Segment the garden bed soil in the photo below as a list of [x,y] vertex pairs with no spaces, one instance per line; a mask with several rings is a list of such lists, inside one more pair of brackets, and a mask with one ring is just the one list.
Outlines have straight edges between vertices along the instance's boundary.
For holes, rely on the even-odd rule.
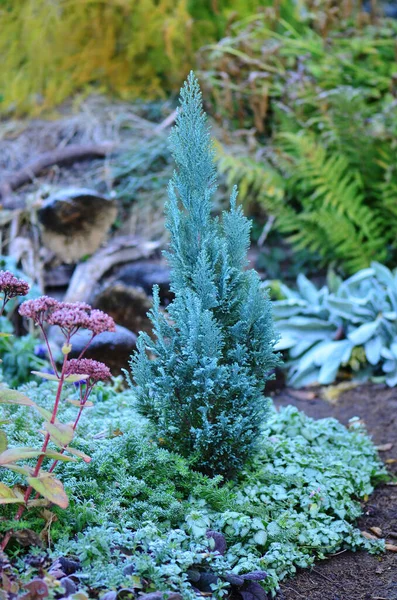
[[[301,570],[295,577],[284,582],[278,595],[278,600],[397,600],[397,554],[389,551],[382,555],[373,556],[363,551],[357,552],[343,551],[317,564],[310,570]],[[280,406],[293,405],[313,418],[334,417],[347,426],[351,417],[359,417],[364,423],[375,444],[380,447],[380,456],[387,464],[389,470],[395,477],[397,473],[397,389],[390,389],[380,385],[366,384],[342,393],[337,400],[331,403],[323,399],[321,389],[299,390],[285,389],[274,397],[275,405]],[[397,546],[397,486],[381,484],[363,506],[363,514],[358,523],[359,529],[371,533],[371,527],[379,527],[388,542]]]

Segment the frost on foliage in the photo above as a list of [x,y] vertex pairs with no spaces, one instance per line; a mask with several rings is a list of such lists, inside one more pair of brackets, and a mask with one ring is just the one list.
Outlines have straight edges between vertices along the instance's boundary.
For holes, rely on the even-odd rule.
[[169,185],[166,212],[171,241],[167,256],[171,269],[171,288],[176,297],[164,314],[160,311],[158,290],[154,288],[154,305],[150,314],[155,336],[154,342],[147,334],[140,334],[137,354],[132,358],[131,366],[137,394],[139,410],[154,423],[155,435],[168,447],[176,450],[193,461],[194,465],[205,473],[229,476],[237,471],[252,453],[261,424],[266,414],[267,402],[263,395],[263,387],[278,359],[273,351],[275,341],[270,304],[255,271],[246,269],[250,226],[236,202],[237,190],[232,191],[229,210],[219,220],[211,216],[211,198],[216,186],[216,177],[213,148],[202,104],[201,91],[192,72],[181,92],[181,105],[171,139],[171,145],[177,168]]
[[[353,423],[349,430],[333,419],[314,421],[291,406],[272,414],[260,439],[260,449],[255,459],[244,472],[239,483],[230,483],[218,489],[201,475],[190,471],[186,460],[130,434],[106,442],[99,440],[96,448],[86,448],[93,457],[87,478],[80,464],[63,465],[70,486],[71,512],[58,517],[69,520],[74,529],[86,518],[84,529],[77,537],[68,536],[56,542],[55,553],[76,556],[83,561],[87,584],[113,587],[117,585],[129,586],[129,580],[123,573],[124,567],[134,561],[134,577],[147,579],[157,590],[176,590],[188,598],[194,598],[194,593],[188,573],[189,569],[211,571],[222,577],[228,573],[241,574],[264,570],[269,575],[263,582],[265,589],[273,592],[283,578],[294,573],[298,567],[306,568],[327,555],[345,548],[366,548],[372,552],[382,550],[382,541],[370,542],[353,525],[361,510],[359,500],[372,491],[374,483],[384,472],[373,445],[359,425]],[[227,548],[223,556],[212,551],[207,535],[209,529],[225,535]],[[68,526],[64,520],[53,526],[53,535],[62,535]],[[124,407],[124,416],[132,417]],[[93,502],[95,506],[89,511],[88,505]]]
[[382,376],[389,386],[397,386],[397,271],[392,271],[383,265],[373,262],[371,267],[360,271],[343,282],[336,277],[330,278],[329,285],[318,289],[303,275],[299,275],[297,282],[297,290],[292,290],[283,284],[279,287],[284,298],[274,303],[274,314],[277,330],[282,334],[277,349],[288,351],[289,384],[298,387],[314,383],[329,384],[334,381],[342,367],[347,366],[352,369],[354,374],[361,379],[367,379],[373,375]]

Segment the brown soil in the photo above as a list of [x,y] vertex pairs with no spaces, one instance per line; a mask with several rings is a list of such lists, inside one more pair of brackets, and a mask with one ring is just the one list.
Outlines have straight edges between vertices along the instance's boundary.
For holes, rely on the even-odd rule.
[[[294,578],[284,582],[277,597],[280,600],[397,600],[397,554],[390,551],[380,556],[374,556],[362,551],[356,553],[344,551],[319,563],[313,569],[300,571]],[[358,416],[365,424],[376,445],[394,444],[388,451],[380,451],[380,455],[393,475],[397,475],[397,389],[389,389],[379,385],[362,385],[342,394],[336,403],[331,404],[320,397],[321,390],[299,391],[285,389],[274,398],[277,407],[292,404],[313,418],[334,417],[346,425],[353,416]],[[385,484],[377,488],[363,508],[364,513],[357,524],[361,530],[369,532],[371,527],[380,527],[384,536],[388,542],[397,545],[397,487]]]

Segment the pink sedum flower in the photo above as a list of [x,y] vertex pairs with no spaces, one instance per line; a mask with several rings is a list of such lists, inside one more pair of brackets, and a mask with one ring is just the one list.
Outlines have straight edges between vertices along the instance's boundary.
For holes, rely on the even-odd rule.
[[107,331],[110,332],[114,332],[116,328],[115,327],[115,323],[112,317],[111,317],[102,311],[97,309],[91,310],[90,319],[90,325],[88,328],[96,335]]
[[84,359],[74,359],[68,360],[65,373],[66,375],[77,374],[84,374],[88,376],[88,380],[91,385],[100,381],[105,381],[111,379],[111,373],[108,367],[104,363],[91,359]]
[[20,308],[19,311],[22,316],[33,319],[37,325],[42,325],[45,323],[55,326],[59,326],[65,336],[69,339],[81,328],[91,330],[94,336],[100,333],[107,331],[111,332],[115,331],[115,324],[113,319],[108,315],[100,310],[94,309],[89,305],[83,302],[60,302],[51,297],[43,296],[35,300],[30,300],[23,303]]
[[48,317],[51,313],[59,307],[60,303],[56,299],[46,296],[42,296],[36,299],[23,302],[19,308],[19,313],[23,316],[31,319],[37,324],[41,324],[47,321]]
[[8,300],[9,299],[19,296],[26,296],[29,290],[29,285],[26,281],[19,279],[13,275],[10,271],[4,271],[0,270],[0,293],[4,293],[4,298]]

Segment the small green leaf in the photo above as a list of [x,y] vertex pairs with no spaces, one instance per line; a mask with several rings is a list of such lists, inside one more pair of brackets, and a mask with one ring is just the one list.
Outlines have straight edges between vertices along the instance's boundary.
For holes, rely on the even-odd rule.
[[11,404],[23,405],[28,406],[33,406],[36,404],[32,400],[25,395],[15,390],[5,389],[0,389],[0,403]]
[[48,473],[43,473],[38,477],[28,477],[27,480],[28,484],[37,492],[52,503],[62,508],[67,509],[69,502],[61,482]]
[[53,439],[56,443],[62,447],[66,446],[72,441],[74,434],[73,428],[69,425],[59,423],[55,423],[45,422],[45,428],[50,435],[51,439]]
[[31,475],[34,471],[33,468],[26,466],[22,466],[9,463],[11,464],[4,465],[4,468],[6,468],[14,472],[27,476]]
[[73,458],[66,456],[62,453],[52,450],[48,450],[45,452],[45,456],[52,459],[67,462],[72,462],[77,460]]
[[7,436],[5,432],[4,431],[0,431],[0,453],[5,452],[3,451],[7,450],[8,445]]
[[65,377],[65,382],[71,382],[71,383],[83,381],[88,379],[90,375],[86,374],[71,374]]
[[13,334],[4,332],[0,332],[0,338],[14,337],[13,336]]
[[10,448],[6,450],[0,454],[0,465],[3,466],[16,461],[26,459],[35,458],[43,453],[41,451],[36,449],[27,447],[16,447],[14,448]]
[[50,421],[52,417],[52,415],[51,411],[49,411],[43,408],[36,404],[34,407],[46,420]]
[[59,379],[57,375],[43,372],[35,371],[31,371],[32,374],[42,378],[45,379],[52,381],[59,381]]

